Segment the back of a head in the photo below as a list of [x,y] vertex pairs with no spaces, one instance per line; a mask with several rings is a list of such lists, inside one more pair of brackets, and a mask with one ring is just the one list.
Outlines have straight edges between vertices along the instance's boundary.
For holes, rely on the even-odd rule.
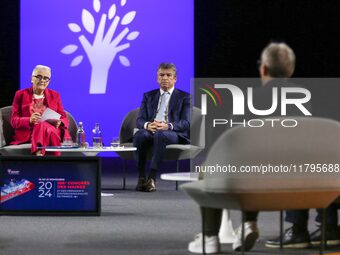
[[268,67],[268,73],[270,77],[275,78],[288,78],[292,76],[295,68],[295,55],[292,49],[285,43],[271,43],[262,51],[261,58],[262,63]]

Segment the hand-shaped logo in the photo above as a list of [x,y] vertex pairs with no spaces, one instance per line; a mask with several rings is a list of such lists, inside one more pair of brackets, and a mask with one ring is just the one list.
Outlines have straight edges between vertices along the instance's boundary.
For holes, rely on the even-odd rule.
[[[122,65],[127,67],[130,66],[130,60],[125,56],[120,54],[122,51],[130,47],[130,41],[135,40],[139,35],[139,31],[130,31],[127,25],[133,21],[136,15],[136,11],[131,11],[125,14],[123,18],[116,15],[116,4],[112,4],[108,11],[108,14],[102,12],[99,23],[96,27],[96,22],[94,17],[88,10],[84,9],[82,11],[82,25],[87,32],[94,36],[90,40],[85,37],[84,33],[79,36],[79,40],[83,48],[87,55],[92,68],[90,86],[90,94],[105,94],[107,83],[109,70],[115,57],[119,54],[119,60]],[[71,54],[77,51],[79,45],[69,44],[60,51],[64,54]],[[84,57],[83,55],[77,55],[72,61],[70,66],[73,67],[78,66],[82,61]],[[71,31],[75,33],[80,33],[82,30],[80,26],[75,23],[69,23],[68,26]],[[100,13],[101,5],[100,0],[93,0],[93,8],[96,13]],[[126,0],[120,0],[120,6],[124,7],[126,3]],[[111,22],[110,23],[106,32],[106,21]],[[121,32],[116,32],[118,27],[121,27]]]

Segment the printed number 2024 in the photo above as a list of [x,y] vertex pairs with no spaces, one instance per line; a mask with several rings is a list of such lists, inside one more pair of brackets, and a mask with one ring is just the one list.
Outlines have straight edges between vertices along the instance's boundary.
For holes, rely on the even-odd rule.
[[39,198],[42,198],[49,197],[49,198],[53,196],[51,192],[51,191],[53,187],[53,186],[52,182],[44,182],[40,181],[39,184],[38,193],[39,191]]

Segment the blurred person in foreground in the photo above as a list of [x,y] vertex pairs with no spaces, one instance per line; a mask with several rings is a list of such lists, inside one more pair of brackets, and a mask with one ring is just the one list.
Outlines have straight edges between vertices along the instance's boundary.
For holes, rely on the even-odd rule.
[[[45,149],[42,147],[51,146],[60,146],[64,137],[70,137],[68,130],[68,119],[62,105],[60,97],[58,92],[47,88],[51,79],[51,71],[50,67],[42,65],[37,65],[33,70],[31,79],[32,87],[23,89],[16,92],[13,102],[12,107],[11,124],[14,129],[14,133],[12,145],[16,145],[26,143],[31,143],[31,151],[33,155],[41,156],[45,155]],[[61,115],[60,119],[54,119],[43,121],[41,121],[41,116],[48,107]],[[60,152],[49,153],[52,155],[60,156]]]
[[[262,52],[259,63],[259,71],[262,87],[254,90],[254,97],[259,102],[262,107],[257,107],[263,109],[267,109],[271,104],[272,87],[287,87],[295,85],[287,82],[288,78],[292,77],[295,67],[295,55],[292,49],[285,43],[270,43]],[[293,226],[285,231],[283,238],[283,247],[290,248],[304,248],[314,244],[320,244],[321,237],[320,234],[320,229],[309,235],[307,228],[308,214],[308,210],[294,210],[286,212],[286,221],[294,224]],[[205,249],[206,253],[218,253],[220,249],[220,243],[218,235],[221,223],[222,210],[209,208],[203,208],[206,217],[204,222],[206,231],[205,242]],[[244,247],[245,251],[251,250],[259,236],[259,231],[257,225],[258,212],[245,212],[245,236]],[[333,204],[327,210],[327,232],[326,237],[328,245],[336,244],[340,244],[340,239],[336,232],[337,224],[337,213]],[[194,241],[190,242],[188,248],[190,252],[197,253],[202,253],[202,232],[195,237]],[[241,251],[242,246],[241,237],[241,225],[236,232],[236,240],[231,247],[236,251]],[[266,246],[275,248],[280,246],[280,238],[266,241]],[[295,116],[301,115],[297,109],[292,109],[286,115]],[[246,111],[245,118],[250,120],[255,116],[250,113]],[[279,116],[280,112],[274,112],[271,116]],[[315,221],[320,221],[320,210]],[[308,104],[307,108],[312,108]]]

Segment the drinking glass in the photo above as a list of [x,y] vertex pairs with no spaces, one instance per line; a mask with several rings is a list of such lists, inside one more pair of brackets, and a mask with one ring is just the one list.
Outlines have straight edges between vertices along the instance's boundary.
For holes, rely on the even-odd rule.
[[120,145],[119,137],[113,137],[110,144],[112,146],[110,147],[116,148],[114,147],[119,147]]
[[73,141],[71,137],[68,137],[64,138],[62,145],[62,146],[71,147],[73,146]]

